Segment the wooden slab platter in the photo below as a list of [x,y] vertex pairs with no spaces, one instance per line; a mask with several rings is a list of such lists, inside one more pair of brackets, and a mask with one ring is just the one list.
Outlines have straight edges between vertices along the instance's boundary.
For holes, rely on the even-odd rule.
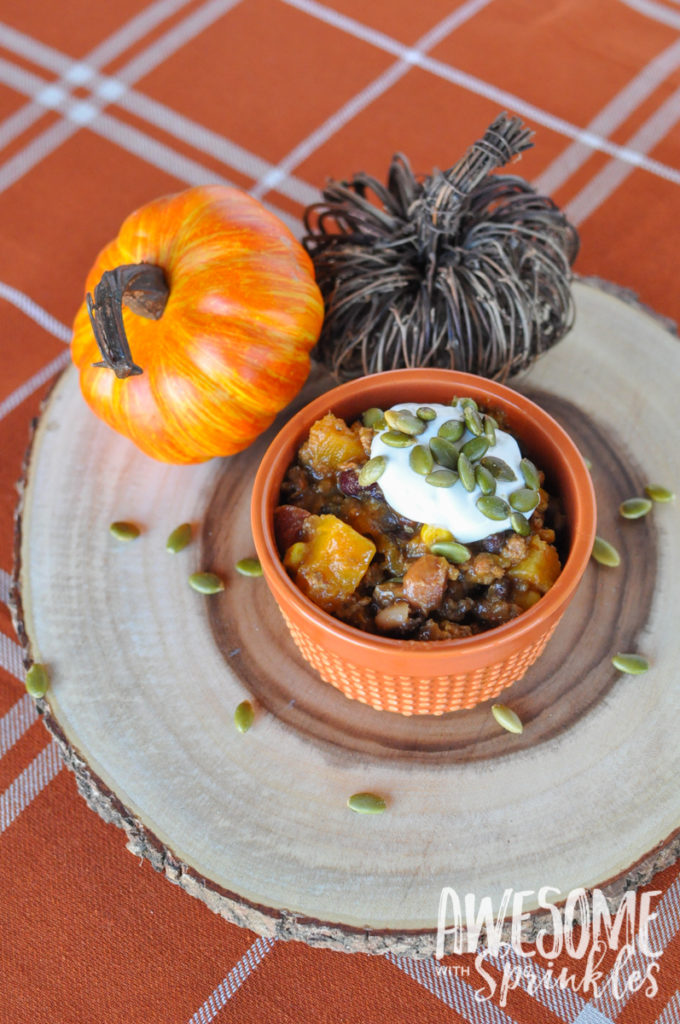
[[[58,381],[35,428],[17,522],[16,623],[28,657],[48,666],[52,688],[38,705],[89,805],[127,833],[128,847],[225,918],[262,933],[338,949],[429,955],[434,949],[439,896],[444,886],[499,902],[504,890],[603,888],[614,905],[624,891],[647,881],[680,852],[680,748],[678,742],[680,639],[675,610],[680,580],[680,538],[677,503],[657,504],[647,518],[631,522],[618,516],[618,504],[654,482],[678,489],[680,345],[667,325],[612,288],[586,281],[576,283],[577,327],[512,385],[532,396],[565,425],[591,463],[599,508],[598,532],[617,546],[623,559],[618,570],[591,563],[576,598],[540,661],[502,696],[526,724],[520,737],[499,730],[487,706],[439,717],[406,718],[353,703],[315,676],[297,653],[263,580],[238,576],[234,562],[254,553],[248,521],[252,477],[275,428],[242,455],[194,467],[172,467],[153,462],[95,418],[81,399],[72,368]],[[389,806],[381,816],[354,815],[345,805],[349,794],[366,790],[383,794]],[[188,576],[199,569],[214,571],[226,580],[225,592],[206,598],[189,589]],[[617,650],[646,654],[652,667],[644,676],[621,675],[610,664]],[[194,543],[177,555],[164,551],[170,530],[186,520],[194,525]],[[247,697],[256,707],[255,725],[244,735],[233,727],[234,708]],[[108,533],[114,520],[131,520],[142,528],[139,539],[123,545]],[[316,373],[298,404],[330,383]],[[547,922],[536,912],[526,927],[529,936]]]

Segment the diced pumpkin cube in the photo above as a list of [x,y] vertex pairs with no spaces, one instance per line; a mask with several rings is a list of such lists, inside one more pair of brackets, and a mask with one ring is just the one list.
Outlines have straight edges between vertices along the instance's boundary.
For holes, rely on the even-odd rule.
[[301,447],[298,454],[301,463],[310,469],[318,477],[328,476],[345,463],[352,461],[363,463],[366,457],[360,437],[343,420],[329,413],[314,423],[310,429],[308,438]]
[[561,572],[561,566],[556,549],[538,536],[533,536],[531,540],[527,554],[522,560],[510,569],[508,575],[526,584],[527,589],[532,589],[542,594],[546,593],[555,582]]
[[296,543],[286,552],[284,563],[293,574],[297,585],[314,601],[322,607],[330,608],[339,601],[348,598],[356,589],[369,566],[376,549],[373,542],[333,515],[320,515],[314,525],[314,530],[308,540]]

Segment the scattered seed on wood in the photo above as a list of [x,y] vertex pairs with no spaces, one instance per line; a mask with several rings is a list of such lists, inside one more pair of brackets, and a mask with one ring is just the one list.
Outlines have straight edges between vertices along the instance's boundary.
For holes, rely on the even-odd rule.
[[617,567],[620,563],[621,559],[618,551],[612,544],[600,536],[596,536],[594,542],[592,553],[592,558],[598,563],[608,567]]
[[637,519],[646,516],[652,508],[652,502],[649,498],[633,497],[622,502],[619,507],[619,512],[622,517],[628,519]]
[[199,572],[192,574],[189,578],[189,585],[199,593],[206,595],[212,595],[224,590],[224,583],[216,574],[209,572]]
[[140,536],[140,530],[138,526],[132,523],[124,521],[117,521],[110,524],[109,531],[116,539],[122,542],[130,542]]
[[253,724],[255,716],[253,706],[248,700],[243,700],[236,708],[234,714],[234,724],[237,730],[241,733],[247,732]]
[[49,687],[49,678],[46,668],[41,663],[34,663],[27,671],[25,679],[25,686],[27,691],[30,696],[36,699],[44,697]]
[[643,656],[633,653],[617,653],[612,659],[612,663],[615,668],[620,671],[629,674],[641,674],[647,671],[649,667],[648,660]]
[[645,486],[645,492],[649,498],[656,502],[663,503],[669,502],[673,500],[675,496],[673,492],[664,486],[657,484],[652,484]]
[[519,734],[523,732],[523,725],[517,713],[504,704],[494,704],[491,709],[493,716],[498,724],[503,728],[508,731],[515,734]]
[[360,792],[348,797],[347,806],[353,811],[360,814],[373,814],[382,813],[386,808],[386,803],[383,797],[369,792]]
[[235,564],[236,571],[243,575],[249,577],[261,577],[263,574],[262,566],[258,558],[252,557],[249,557],[238,560]]
[[175,554],[185,549],[190,543],[192,539],[192,525],[189,523],[183,523],[174,529],[167,538],[166,545],[166,550],[170,553]]

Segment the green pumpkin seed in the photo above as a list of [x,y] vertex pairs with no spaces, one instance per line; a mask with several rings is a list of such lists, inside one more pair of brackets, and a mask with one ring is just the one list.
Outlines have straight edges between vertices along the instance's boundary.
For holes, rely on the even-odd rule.
[[540,486],[540,475],[538,470],[532,461],[527,458],[523,458],[520,462],[520,470],[527,487],[532,490],[537,490]]
[[523,731],[523,725],[518,715],[511,709],[505,705],[501,704],[494,704],[491,709],[493,716],[498,724],[503,728],[508,731],[515,734],[521,734]]
[[426,422],[433,421],[436,417],[436,411],[429,407],[421,407],[417,410],[416,414],[420,419]]
[[461,482],[466,491],[471,492],[475,490],[476,484],[475,472],[469,459],[462,451],[458,460],[458,471]]
[[166,543],[166,550],[170,553],[178,553],[188,546],[192,539],[192,525],[189,523],[183,523],[172,531],[168,537]]
[[362,414],[362,421],[364,426],[378,430],[384,429],[385,423],[383,410],[377,407],[371,407]]
[[463,445],[461,450],[468,458],[471,462],[480,460],[486,453],[489,447],[489,440],[483,436],[476,436],[469,440]]
[[481,459],[481,465],[488,469],[494,476],[497,479],[508,481],[513,481],[517,479],[515,472],[511,468],[505,461],[495,456],[486,456]]
[[438,429],[438,436],[453,443],[461,439],[465,431],[465,424],[464,420],[452,419],[444,422]]
[[369,792],[363,792],[354,794],[348,798],[347,804],[348,808],[357,813],[362,814],[373,814],[382,813],[386,808],[386,803],[383,797]]
[[122,542],[129,542],[139,537],[140,533],[139,527],[132,523],[124,521],[118,521],[110,524],[109,531],[116,539]]
[[495,521],[500,521],[509,518],[511,513],[511,509],[507,502],[497,495],[483,495],[476,500],[477,507],[486,517]]
[[449,469],[456,469],[458,462],[459,454],[452,442],[440,437],[432,437],[429,442],[429,447],[435,459],[439,465]]
[[674,493],[664,486],[657,484],[651,484],[646,486],[645,487],[645,491],[649,498],[656,502],[666,503],[672,501],[675,497]]
[[448,488],[453,486],[458,481],[458,474],[452,470],[448,469],[440,469],[428,474],[425,478],[426,483],[437,487]]
[[191,575],[188,582],[191,587],[198,592],[205,595],[212,595],[224,590],[224,583],[216,574],[209,572],[198,572]]
[[649,498],[633,497],[622,502],[619,507],[619,512],[622,517],[628,519],[637,519],[646,516],[652,508],[652,502]]
[[451,407],[455,407],[458,405],[459,401],[459,397],[457,396],[453,396],[449,404],[450,404]]
[[478,410],[478,405],[476,401],[471,397],[467,397],[460,400],[463,408],[469,407],[475,410]]
[[620,563],[621,559],[618,551],[612,544],[600,536],[596,536],[593,544],[592,555],[593,559],[600,564],[609,567],[617,567]]
[[475,476],[476,482],[483,494],[491,495],[496,493],[496,481],[492,473],[482,465],[478,465],[475,469]]
[[464,416],[465,422],[472,435],[479,436],[484,433],[484,426],[482,418],[477,408],[469,404],[464,407]]
[[615,668],[620,671],[629,674],[641,674],[645,672],[649,669],[649,664],[647,659],[640,655],[632,653],[617,653],[612,659],[612,663]]
[[489,415],[485,415],[483,420],[484,426],[484,434],[488,439],[490,446],[494,446],[496,443],[496,430],[498,425],[494,418]]
[[468,561],[471,556],[470,550],[464,545],[455,541],[438,541],[431,545],[430,550],[431,554],[442,556],[454,564],[459,564]]
[[236,708],[234,714],[234,724],[237,730],[241,733],[247,732],[253,724],[255,716],[253,706],[248,700],[243,700]]
[[425,431],[426,426],[422,419],[402,408],[401,410],[386,410],[384,417],[389,427],[399,432],[412,436],[416,436],[421,434]]
[[529,521],[519,511],[513,511],[510,516],[510,523],[514,532],[521,536],[529,536],[531,532],[531,527]]
[[358,482],[360,487],[367,487],[376,482],[383,474],[387,465],[387,458],[381,454],[372,458],[362,466],[358,474]]
[[236,570],[242,575],[254,578],[263,576],[263,571],[259,559],[252,557],[247,557],[236,561],[235,566]]
[[509,494],[508,501],[513,509],[522,513],[527,513],[533,511],[539,503],[540,499],[539,493],[535,490],[527,488],[521,488]]
[[430,449],[422,445],[416,445],[411,451],[409,455],[409,465],[413,471],[422,476],[426,476],[432,472],[434,467],[434,459]]
[[29,695],[35,699],[39,699],[45,696],[49,687],[49,677],[46,668],[41,663],[33,663],[26,673],[25,682],[25,686]]
[[593,466],[592,462],[588,457],[584,456],[582,456],[584,463],[589,472],[590,470],[591,472]]
[[416,443],[416,437],[396,430],[388,430],[380,435],[382,441],[387,445],[391,447],[400,448],[407,447]]

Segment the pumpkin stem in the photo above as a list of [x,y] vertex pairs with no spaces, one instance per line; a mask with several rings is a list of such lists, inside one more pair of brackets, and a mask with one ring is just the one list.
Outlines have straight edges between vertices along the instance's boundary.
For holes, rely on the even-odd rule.
[[122,310],[123,303],[138,315],[152,319],[161,319],[169,296],[169,288],[162,268],[158,265],[141,263],[132,265],[124,265],[105,272],[94,290],[94,298],[89,292],[86,297],[86,303],[93,331],[103,359],[94,366],[111,368],[119,379],[141,374],[143,370],[132,359],[123,321]]

